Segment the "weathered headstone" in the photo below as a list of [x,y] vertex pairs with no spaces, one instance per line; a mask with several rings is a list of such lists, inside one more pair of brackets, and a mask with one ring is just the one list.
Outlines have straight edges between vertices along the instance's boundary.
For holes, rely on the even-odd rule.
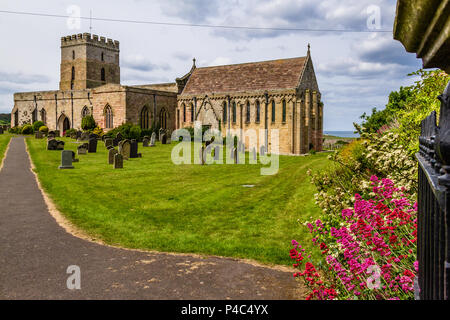
[[159,130],[158,140],[161,141],[163,140],[161,140],[162,138],[162,134],[164,134],[164,130],[165,129],[161,128]]
[[64,141],[60,141],[55,139],[48,139],[47,142],[47,150],[64,150]]
[[72,152],[74,151],[68,150],[63,150],[61,153],[61,164],[59,167],[59,169],[70,169],[74,168],[72,164]]
[[164,133],[163,133],[160,138],[162,139],[160,140],[162,144],[167,144],[167,135]]
[[136,139],[132,139],[130,143],[130,158],[138,158],[138,144]]
[[119,131],[116,135],[116,137],[114,139],[113,144],[114,146],[118,146],[120,141],[124,140],[123,139],[123,137],[121,133]]
[[113,149],[109,149],[108,156],[108,163],[110,164],[114,164],[114,158],[117,153],[118,155],[118,151],[116,149],[112,148]]
[[252,152],[253,160],[257,161],[255,160],[257,160],[257,156],[256,149],[257,148],[253,147]]
[[89,139],[89,133],[87,132],[82,132],[79,138],[80,141],[88,141]]
[[260,147],[260,156],[265,156],[265,147],[266,146],[262,145]]
[[120,153],[116,153],[114,156],[114,169],[124,168],[123,167],[123,157]]
[[220,146],[216,146],[214,149],[214,160],[219,160],[220,154]]
[[96,153],[97,147],[97,138],[95,137],[90,137],[89,139],[88,148],[88,152],[91,153]]
[[119,144],[119,153],[122,155],[123,159],[123,160],[127,160],[130,158],[131,144],[130,140],[126,139],[127,140],[122,140]]
[[151,136],[150,143],[150,147],[154,147],[155,146],[156,138],[156,134],[154,131]]
[[233,156],[234,162],[235,164],[239,164],[239,150],[236,149],[238,148],[234,148],[233,151]]
[[111,138],[105,138],[104,141],[105,147],[108,148],[109,146],[113,146],[113,139]]
[[144,137],[143,140],[143,147],[149,147],[149,145],[150,139],[148,137]]
[[35,134],[35,138],[38,139],[42,139],[44,136],[43,132],[39,131],[38,130]]
[[88,143],[84,143],[80,145],[77,148],[77,153],[78,155],[82,155],[87,154],[88,147]]

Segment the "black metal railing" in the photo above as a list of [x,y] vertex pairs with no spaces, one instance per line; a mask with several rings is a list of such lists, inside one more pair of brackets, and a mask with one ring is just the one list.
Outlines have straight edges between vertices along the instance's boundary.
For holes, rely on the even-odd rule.
[[418,184],[419,188],[418,197],[418,213],[417,252],[419,264],[419,269],[416,287],[416,298],[423,300],[440,299],[449,300],[450,296],[450,242],[449,228],[450,216],[450,81],[443,94],[438,97],[441,103],[438,127],[437,122],[437,115],[434,111],[421,122],[420,150],[417,156],[419,168]]

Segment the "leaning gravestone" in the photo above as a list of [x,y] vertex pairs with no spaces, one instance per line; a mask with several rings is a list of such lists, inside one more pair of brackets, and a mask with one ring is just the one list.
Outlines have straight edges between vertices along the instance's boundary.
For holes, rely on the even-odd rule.
[[114,169],[124,168],[123,167],[123,157],[120,153],[116,153],[114,156]]
[[74,151],[68,150],[63,150],[61,154],[61,164],[59,167],[59,169],[72,169],[74,168],[72,164],[72,152]]
[[83,155],[87,154],[88,147],[88,143],[84,143],[82,144],[77,147],[77,151],[78,155]]
[[123,159],[123,160],[127,160],[130,158],[131,144],[130,140],[126,139],[127,140],[122,140],[119,144],[119,153],[122,155]]
[[108,156],[108,163],[110,164],[114,164],[114,158],[117,153],[118,155],[118,151],[116,149],[112,148],[113,149],[109,149]]
[[111,138],[105,138],[104,141],[105,147],[108,148],[109,146],[113,146],[113,139]]
[[97,138],[95,137],[90,137],[89,139],[88,148],[88,152],[91,153],[96,153],[97,147]]
[[130,145],[130,158],[138,158],[138,144],[136,139],[132,139]]

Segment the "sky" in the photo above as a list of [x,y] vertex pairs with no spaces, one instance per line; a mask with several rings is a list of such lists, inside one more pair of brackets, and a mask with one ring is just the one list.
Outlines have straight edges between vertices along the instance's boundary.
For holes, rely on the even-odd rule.
[[[380,32],[393,29],[396,0],[322,0],[170,0],[86,1],[42,0],[38,1],[0,0],[0,11],[28,12],[72,16],[79,12],[81,17],[89,17],[126,20],[221,26],[244,26],[276,29],[212,28],[103,21],[92,20],[92,33],[120,41],[121,83],[126,85],[152,83],[171,82],[190,71],[194,56],[198,67],[306,56],[307,44],[311,44],[311,56],[324,106],[324,131],[353,130],[353,122],[360,122],[361,113],[370,113],[373,107],[380,109],[384,108],[390,92],[414,83],[415,78],[406,75],[422,67],[421,62],[413,53],[407,53],[401,43],[392,39],[392,32]],[[90,31],[90,20],[76,19],[0,13],[0,34],[2,41],[0,49],[0,113],[9,113],[13,107],[13,92],[59,89],[60,48],[60,37]],[[312,29],[317,31],[279,30],[280,29]]]

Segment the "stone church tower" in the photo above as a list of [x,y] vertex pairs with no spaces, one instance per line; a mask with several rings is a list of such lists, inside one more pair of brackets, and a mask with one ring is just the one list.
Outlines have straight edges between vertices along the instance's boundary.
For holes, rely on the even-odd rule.
[[61,43],[60,90],[80,90],[97,87],[109,83],[120,84],[119,47],[119,41],[115,41],[94,35],[83,34],[61,37]]

